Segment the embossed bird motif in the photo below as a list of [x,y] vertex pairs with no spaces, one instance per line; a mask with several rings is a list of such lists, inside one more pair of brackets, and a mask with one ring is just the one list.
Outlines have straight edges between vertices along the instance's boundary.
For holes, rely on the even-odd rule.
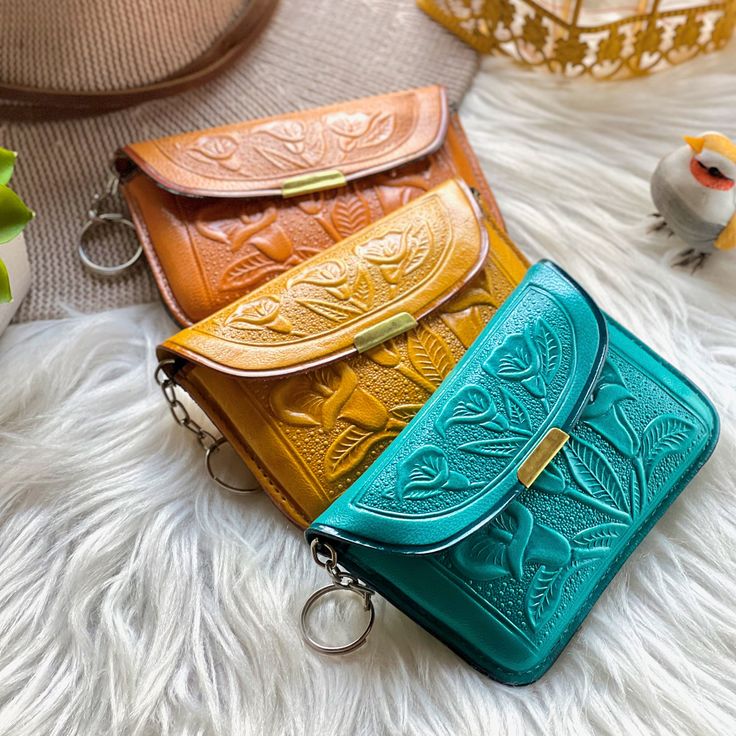
[[663,158],[657,167],[651,181],[651,195],[657,210],[656,217],[660,219],[653,227],[654,232],[668,229],[687,243],[689,247],[681,252],[673,265],[692,266],[693,271],[701,267],[709,255],[720,250],[730,250],[736,247],[736,145],[724,134],[709,132],[697,137],[685,137],[686,144]]

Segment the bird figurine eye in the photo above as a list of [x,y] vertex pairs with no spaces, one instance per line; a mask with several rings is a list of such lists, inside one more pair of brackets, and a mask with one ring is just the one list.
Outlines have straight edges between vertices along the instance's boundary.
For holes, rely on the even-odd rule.
[[729,178],[725,176],[718,167],[712,166],[709,167],[702,163],[703,162],[698,161],[699,166],[704,170],[708,172],[709,175],[715,178],[724,179]]

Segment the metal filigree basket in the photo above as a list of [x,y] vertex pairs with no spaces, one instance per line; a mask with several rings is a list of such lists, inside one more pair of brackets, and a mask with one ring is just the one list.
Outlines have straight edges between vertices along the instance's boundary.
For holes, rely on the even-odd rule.
[[691,59],[700,54],[720,49],[731,39],[736,21],[736,0],[724,0],[705,5],[685,0],[559,0],[418,0],[418,5],[427,13],[482,53],[504,53],[530,66],[542,67],[571,76],[589,75],[595,78],[607,79],[641,75]]

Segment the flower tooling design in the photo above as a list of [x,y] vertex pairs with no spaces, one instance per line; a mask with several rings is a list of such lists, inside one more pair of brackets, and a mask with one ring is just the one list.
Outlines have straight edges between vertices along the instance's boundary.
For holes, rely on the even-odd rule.
[[[229,179],[236,175],[247,181],[274,175],[279,173],[287,177],[293,172],[333,168],[347,162],[356,163],[387,155],[400,146],[413,132],[417,122],[414,114],[410,114],[399,122],[394,112],[385,110],[329,112],[313,119],[279,119],[232,130],[226,133],[205,133],[179,145],[186,158],[177,162],[185,168],[210,174],[218,171]],[[166,142],[160,142],[159,147],[166,146]],[[254,166],[254,158],[261,163]]]
[[385,215],[404,205],[418,195],[429,191],[435,167],[434,161],[430,161],[428,168],[417,163],[407,165],[398,170],[396,169],[377,177],[376,192]]
[[396,287],[404,277],[416,271],[424,262],[433,246],[433,237],[431,231],[427,225],[422,222],[410,228],[400,231],[392,232],[379,239],[357,246],[356,253],[368,262],[378,266],[383,278],[391,286],[390,295],[396,291]]
[[[471,581],[488,582],[510,577],[525,587],[525,618],[532,632],[538,632],[553,619],[563,602],[565,586],[576,571],[608,563],[617,546],[653,503],[657,488],[650,487],[658,466],[668,457],[686,454],[695,439],[696,426],[686,418],[672,413],[655,414],[639,433],[628,415],[627,404],[635,400],[615,362],[609,357],[574,430],[560,453],[521,498],[528,500],[535,494],[553,494],[594,511],[599,521],[568,536],[535,520],[533,510],[518,499],[491,522],[453,548],[449,562]],[[458,444],[460,451],[492,457],[512,457],[525,445],[532,433],[532,402],[537,402],[546,413],[545,388],[560,365],[555,357],[562,345],[547,323],[540,320],[521,333],[510,335],[485,363],[485,370],[504,381],[497,387],[498,399],[484,386],[466,385],[447,401],[434,426],[443,438],[454,424],[472,424],[483,429],[489,437]],[[514,384],[524,388],[526,395],[511,390]]]
[[225,323],[229,327],[237,329],[264,330],[270,330],[278,333],[289,334],[293,332],[293,327],[290,321],[280,313],[281,309],[281,304],[279,299],[269,296],[241,304],[227,316]]
[[358,148],[364,148],[381,144],[390,139],[395,127],[395,117],[393,113],[387,112],[375,112],[370,114],[363,112],[351,113],[344,112],[328,115],[325,119],[326,126],[337,136],[339,148],[346,153]]
[[[269,296],[235,307],[231,313],[217,318],[227,328],[241,330],[266,329],[292,338],[314,333],[313,320],[315,315],[325,322],[325,327],[347,324],[379,308],[405,290],[425,282],[437,266],[436,261],[429,258],[430,253],[439,254],[441,244],[437,242],[428,224],[422,223],[417,225],[409,223],[405,228],[392,230],[384,235],[356,246],[339,260],[326,260],[294,270],[292,276],[286,280],[285,289],[279,297]],[[416,359],[427,367],[434,360],[441,361],[442,344],[421,333],[420,344],[410,348]],[[422,358],[421,352],[428,350],[434,355]],[[446,371],[441,364],[437,370],[443,377]]]
[[288,289],[293,289],[300,284],[319,287],[333,299],[327,300],[320,298],[296,298],[296,302],[316,314],[333,322],[341,322],[365,313],[373,307],[375,294],[373,280],[365,267],[360,263],[353,271],[343,262],[330,261],[305,271],[287,282]]
[[279,210],[274,206],[267,207],[264,211],[251,214],[241,213],[234,218],[231,203],[227,201],[219,201],[199,209],[193,226],[200,236],[228,247],[232,253],[246,252],[245,256],[230,263],[220,277],[219,286],[224,290],[251,288],[261,283],[270,276],[284,271],[320,251],[308,245],[295,245],[278,220]]
[[547,388],[554,378],[559,367],[561,355],[561,345],[559,337],[544,319],[539,319],[525,328],[524,332],[509,335],[501,346],[494,351],[483,366],[488,372],[501,378],[513,381],[520,381],[530,394],[539,398],[546,398]]
[[349,472],[362,461],[374,446],[397,435],[420,407],[416,405],[398,405],[388,411],[382,402],[359,386],[357,374],[344,362],[296,375],[275,384],[270,393],[270,404],[272,412],[280,421],[296,427],[317,428],[324,433],[331,432],[339,422],[347,425],[331,443],[325,454],[324,469],[328,480],[334,480]]
[[[355,412],[355,406],[346,407],[344,413],[329,411],[326,424],[318,410],[304,413],[304,403],[320,407],[330,384],[335,385],[337,366],[286,379],[270,396],[272,411],[278,419],[293,426],[319,427],[320,431],[331,431],[339,420],[348,424],[330,445],[325,455],[324,468],[327,479],[334,480],[353,471],[366,460],[368,452],[395,437],[420,409],[421,403],[399,404],[388,409],[370,394],[357,387],[357,375],[351,369],[349,373],[339,372],[343,377],[343,385],[360,392],[363,412]],[[368,351],[364,357],[380,366],[395,371],[424,392],[424,400],[436,390],[455,364],[456,358],[444,338],[424,323],[405,335],[392,339]],[[327,262],[296,277],[299,282],[320,286],[337,298],[349,304],[354,295],[343,263]],[[501,427],[505,419],[502,413],[487,417],[490,427]],[[509,411],[517,425],[523,407]],[[472,410],[474,397],[471,391],[466,395],[468,411]],[[449,424],[464,421],[459,412]],[[325,375],[333,376],[331,381],[325,380]],[[312,387],[306,392],[302,391],[306,385]],[[339,402],[327,406],[337,406]],[[312,399],[305,401],[307,395]]]
[[421,323],[417,328],[411,331],[404,337],[392,339],[367,352],[366,357],[379,365],[393,369],[429,394],[438,388],[441,382],[449,373],[455,362],[452,352],[443,338],[435,331]]
[[442,449],[435,446],[429,445],[416,449],[399,467],[397,482],[393,491],[394,497],[398,500],[421,500],[431,498],[447,492],[465,491],[470,487],[470,483],[464,475],[449,468],[447,457]]
[[513,501],[506,510],[478,532],[465,539],[452,549],[451,555],[454,565],[471,578],[480,581],[491,581],[508,576],[521,582],[526,565],[536,566],[536,571],[530,583],[526,598],[526,613],[528,622],[533,629],[540,627],[550,619],[560,601],[565,579],[569,576],[573,550],[567,539],[554,529],[537,521],[531,511],[519,501]]
[[325,192],[320,192],[308,197],[301,198],[297,205],[303,212],[316,220],[331,239],[337,242],[357,232],[371,223],[373,219],[370,205],[366,196],[352,185],[343,192],[337,196],[326,196]]
[[443,321],[462,343],[465,348],[469,348],[475,339],[480,333],[488,320],[490,307],[495,311],[505,299],[509,292],[501,289],[501,285],[507,285],[508,281],[499,274],[492,277],[491,264],[466,287],[463,292],[449,302],[445,307],[442,314]]
[[[369,451],[386,443],[401,431],[421,407],[422,403],[403,403],[388,408],[374,396],[358,387],[358,375],[344,363],[315,370],[281,381],[270,394],[271,410],[279,420],[293,426],[317,428],[323,432],[331,432],[339,422],[346,424],[326,450],[323,468],[328,481],[338,479],[355,470],[365,461]],[[423,323],[405,335],[388,341],[367,352],[364,357],[380,366],[395,371],[424,392],[423,402],[437,388],[453,367],[456,359],[447,343],[439,334]],[[341,267],[324,264],[328,268],[318,267],[299,276],[338,292],[338,296],[347,296],[350,291],[343,291],[347,283]]]

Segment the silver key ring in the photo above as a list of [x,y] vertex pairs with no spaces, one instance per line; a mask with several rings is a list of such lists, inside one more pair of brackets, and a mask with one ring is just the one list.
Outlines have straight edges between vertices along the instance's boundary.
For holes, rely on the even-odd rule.
[[[323,654],[332,655],[345,654],[356,650],[365,644],[374,624],[375,618],[375,610],[372,600],[373,590],[352,579],[348,584],[333,583],[315,591],[307,600],[302,608],[300,620],[303,639],[313,649]],[[363,598],[363,609],[368,612],[369,618],[366,626],[361,634],[354,640],[344,645],[329,646],[317,641],[309,632],[308,620],[310,612],[319,599],[331,593],[340,591],[351,592]]]
[[110,266],[106,266],[95,263],[86,252],[84,244],[90,230],[96,225],[104,223],[121,225],[130,229],[135,233],[135,225],[119,213],[108,213],[96,214],[85,222],[79,234],[78,247],[78,255],[84,266],[90,271],[98,276],[109,277],[118,275],[126,271],[136,263],[144,252],[140,242],[132,257],[123,263]]
[[220,486],[231,493],[244,495],[258,492],[262,489],[258,485],[251,487],[241,488],[234,486],[219,478],[212,467],[212,459],[217,453],[222,445],[227,443],[226,437],[220,437],[206,447],[205,460],[206,469],[211,478]]

